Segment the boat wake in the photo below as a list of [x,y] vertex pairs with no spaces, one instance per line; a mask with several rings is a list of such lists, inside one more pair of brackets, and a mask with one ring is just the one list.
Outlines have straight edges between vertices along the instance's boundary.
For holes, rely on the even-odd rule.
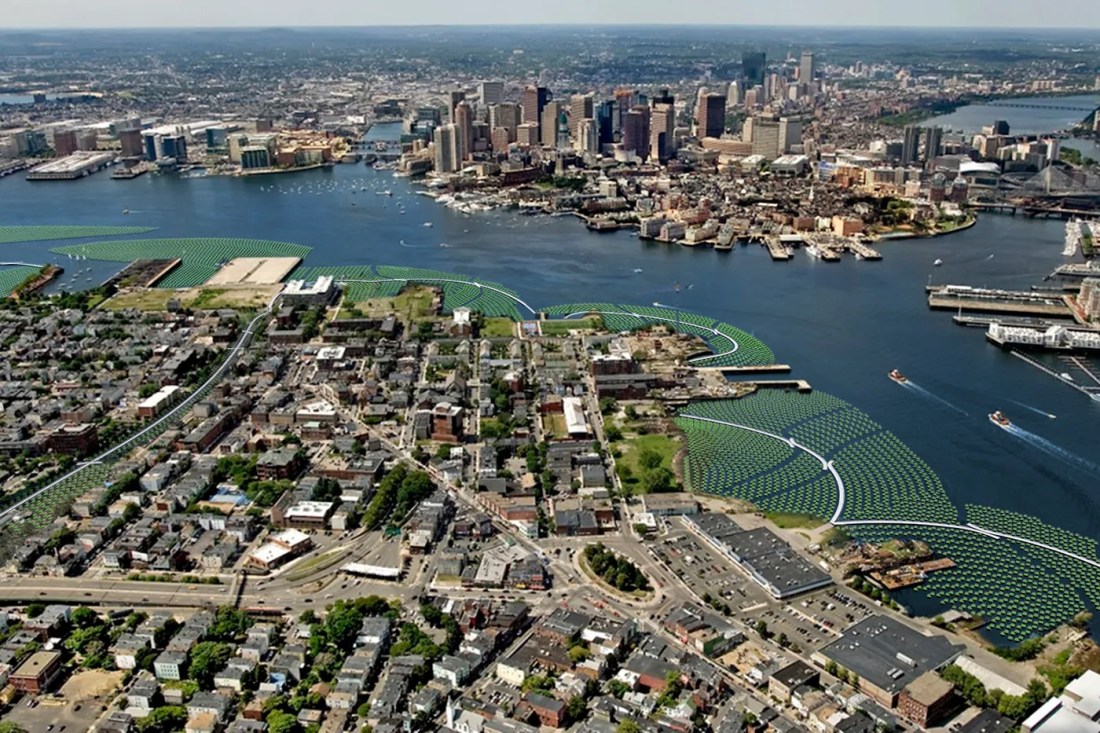
[[1089,472],[1093,475],[1100,475],[1100,466],[1078,455],[1059,446],[1053,442],[1013,424],[1005,428],[1007,432],[1028,443],[1050,456],[1059,459],[1068,464]]
[[911,389],[926,398],[936,402],[946,407],[951,410],[968,417],[969,413],[963,410],[947,400],[918,385],[910,379],[903,386]]
[[1010,402],[1035,413],[1051,419],[1056,419],[1057,416],[1029,405],[1010,398],[1007,398]]

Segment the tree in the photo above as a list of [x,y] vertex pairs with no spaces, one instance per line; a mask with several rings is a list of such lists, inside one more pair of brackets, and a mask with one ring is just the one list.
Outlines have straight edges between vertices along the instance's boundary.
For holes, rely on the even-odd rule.
[[668,468],[661,466],[643,471],[641,479],[641,488],[646,493],[657,493],[666,491],[673,487],[675,480],[674,474]]
[[640,466],[645,469],[655,469],[661,466],[663,462],[661,455],[656,451],[648,448],[642,450],[639,455],[638,461]]
[[0,733],[28,733],[25,728],[9,721],[2,721],[0,724]]
[[269,733],[295,733],[299,728],[297,720],[295,716],[289,713],[281,711],[273,711],[266,717],[266,721]]
[[567,720],[573,723],[580,721],[586,716],[587,708],[587,703],[584,697],[580,696],[574,696],[569,701],[567,705],[566,714]]
[[637,722],[631,719],[624,719],[617,724],[616,733],[641,733],[641,729]]
[[161,706],[153,709],[150,714],[138,722],[137,726],[140,733],[172,733],[183,728],[187,723],[189,716],[186,708],[182,706]]
[[209,639],[224,641],[233,641],[243,634],[253,623],[251,618],[246,614],[230,606],[220,606],[215,613],[215,618],[208,634]]
[[101,622],[99,616],[89,608],[84,606],[80,606],[73,611],[71,617],[72,625],[77,628],[87,628],[94,625],[99,625]]
[[214,675],[222,669],[231,656],[231,648],[226,644],[213,641],[205,641],[197,644],[192,649],[189,656],[189,669],[188,676],[197,682],[204,688],[211,687]]

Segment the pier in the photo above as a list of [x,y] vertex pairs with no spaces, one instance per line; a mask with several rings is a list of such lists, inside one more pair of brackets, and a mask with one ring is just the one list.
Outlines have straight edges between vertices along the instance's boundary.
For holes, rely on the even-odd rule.
[[792,257],[790,253],[777,237],[769,236],[765,240],[765,244],[773,261],[789,261]]
[[704,371],[719,372],[725,375],[769,374],[774,373],[790,373],[791,367],[785,364],[774,364],[770,365],[744,366],[725,366],[703,367],[695,367],[696,371]]
[[[1009,352],[1015,357],[1023,361],[1033,367],[1054,378],[1059,382],[1088,396],[1093,400],[1100,401],[1100,386],[1093,388],[1086,388],[1077,384],[1070,378],[1065,377],[1053,371],[1053,370],[1028,356],[1016,350],[1013,350]],[[1083,371],[1087,374],[1100,385],[1100,379],[1090,370],[1084,367]]]
[[1069,318],[1073,318],[1074,314],[1066,297],[1026,291],[1012,291],[978,288],[956,285],[928,286],[928,306],[933,309],[967,310],[983,312],[1008,313]]
[[859,242],[853,240],[848,245],[848,249],[863,259],[876,261],[882,259],[881,254],[877,251]]
[[752,386],[758,389],[793,389],[801,393],[807,394],[812,392],[812,387],[808,381],[804,380],[753,380],[755,381],[739,382],[738,383]]

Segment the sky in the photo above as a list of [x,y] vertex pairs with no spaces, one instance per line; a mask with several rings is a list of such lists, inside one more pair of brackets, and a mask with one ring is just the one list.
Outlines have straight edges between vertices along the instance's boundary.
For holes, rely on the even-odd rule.
[[1,0],[0,28],[169,27],[397,25],[615,23],[833,26],[956,27],[1048,27],[1100,28],[1100,3],[1095,0],[1061,0],[1054,4],[1032,0],[923,0],[917,3],[886,0],[693,0],[684,3],[673,0],[413,0],[405,3],[388,0],[323,0],[317,4],[300,0],[185,0],[162,2],[143,0]]

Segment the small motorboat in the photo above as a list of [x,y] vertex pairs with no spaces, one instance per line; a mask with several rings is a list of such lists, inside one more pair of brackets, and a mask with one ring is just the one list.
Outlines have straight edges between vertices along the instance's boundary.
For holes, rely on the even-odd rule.
[[1003,429],[1009,429],[1012,425],[1011,421],[999,410],[992,413],[988,416],[991,422]]
[[899,370],[893,368],[888,374],[889,378],[899,384],[905,385],[909,382],[908,378],[903,375]]

